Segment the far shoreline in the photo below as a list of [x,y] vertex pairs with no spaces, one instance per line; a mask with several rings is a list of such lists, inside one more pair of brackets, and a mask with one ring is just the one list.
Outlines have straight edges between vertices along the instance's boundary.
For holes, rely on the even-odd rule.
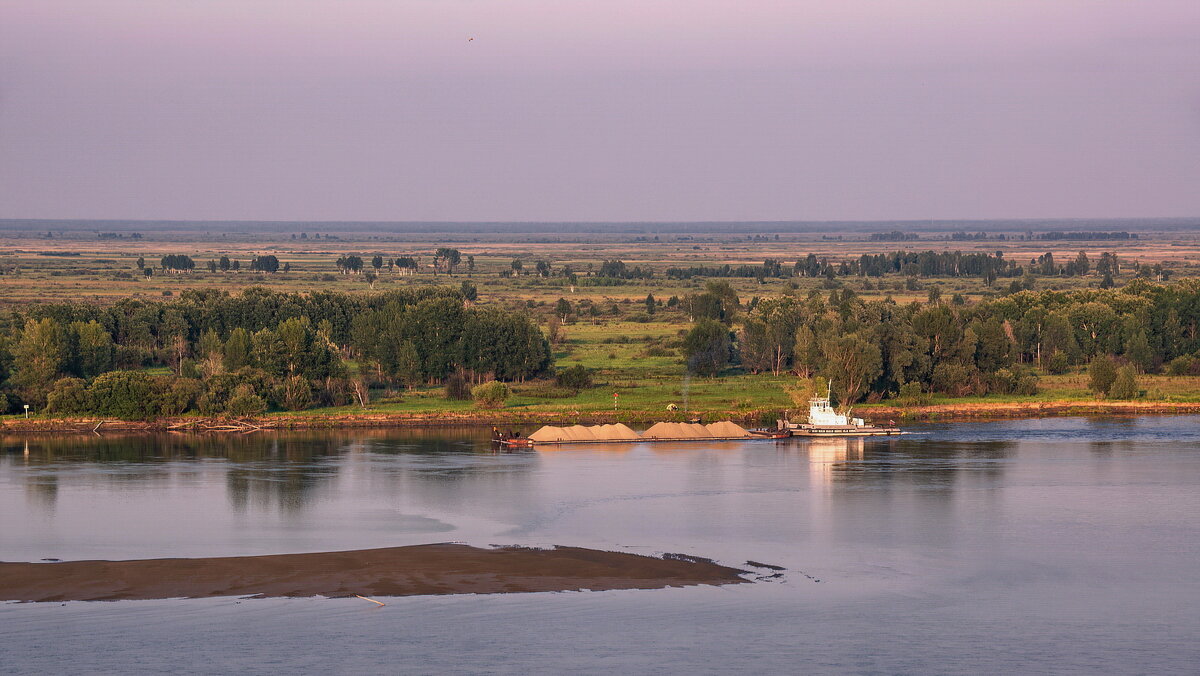
[[[95,417],[29,418],[13,417],[0,420],[0,434],[76,433],[99,434],[105,431],[139,432],[203,433],[307,430],[465,427],[474,426],[497,426],[507,430],[520,427],[525,434],[542,425],[623,423],[648,425],[662,421],[684,421],[697,416],[708,422],[729,420],[752,427],[762,426],[763,420],[781,413],[773,410],[730,411],[708,410],[686,415],[678,412],[641,411],[521,411],[500,409],[496,410],[423,412],[279,413],[252,417],[196,416],[165,417],[148,420],[129,420]],[[1055,401],[953,403],[906,407],[865,404],[854,409],[857,414],[873,422],[909,423],[1000,420],[1010,419],[1098,415],[1128,416],[1200,414],[1200,402],[1059,400]]]

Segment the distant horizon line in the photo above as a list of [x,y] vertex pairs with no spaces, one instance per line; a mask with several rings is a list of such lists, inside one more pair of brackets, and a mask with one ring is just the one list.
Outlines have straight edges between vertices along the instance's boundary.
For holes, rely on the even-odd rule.
[[1085,217],[972,218],[927,218],[859,219],[721,219],[699,220],[573,220],[569,219],[523,220],[404,219],[400,220],[372,219],[265,219],[243,218],[216,219],[188,218],[42,218],[0,217],[0,225],[36,223],[57,224],[168,224],[173,225],[218,224],[309,225],[425,225],[446,226],[465,225],[488,226],[521,225],[659,225],[668,226],[691,225],[827,225],[858,224],[862,225],[887,224],[1039,224],[1088,222],[1095,223],[1133,223],[1194,221],[1200,226],[1200,214],[1189,216]]

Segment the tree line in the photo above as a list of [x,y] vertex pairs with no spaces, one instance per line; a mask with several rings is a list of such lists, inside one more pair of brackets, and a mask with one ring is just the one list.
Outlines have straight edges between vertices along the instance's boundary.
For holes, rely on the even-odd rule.
[[[1038,385],[1034,365],[1044,372],[1061,373],[1073,367],[1107,359],[1136,373],[1200,373],[1200,281],[1194,279],[1160,286],[1138,278],[1119,290],[1025,291],[973,305],[950,305],[939,302],[899,304],[891,300],[865,301],[849,289],[833,291],[827,296],[815,290],[807,298],[787,297],[762,300],[745,315],[730,286],[711,283],[705,293],[684,299],[683,304],[703,309],[684,344],[690,371],[710,375],[735,364],[750,372],[818,374],[835,382],[845,402],[923,392],[938,392],[958,396],[998,393],[1032,394]],[[731,327],[736,322],[742,325],[736,333]]]
[[[246,415],[270,409],[298,410],[315,405],[341,405],[353,400],[365,405],[372,387],[397,388],[442,381],[454,374],[471,381],[528,379],[543,373],[551,366],[549,346],[537,325],[524,313],[474,307],[463,297],[469,290],[428,286],[368,295],[331,292],[284,293],[253,287],[236,295],[214,290],[186,290],[175,301],[161,302],[127,299],[106,307],[80,303],[44,304],[17,309],[0,316],[0,405],[5,411],[26,403],[58,413],[146,417],[187,412]],[[168,367],[161,375],[145,371],[149,367]]]

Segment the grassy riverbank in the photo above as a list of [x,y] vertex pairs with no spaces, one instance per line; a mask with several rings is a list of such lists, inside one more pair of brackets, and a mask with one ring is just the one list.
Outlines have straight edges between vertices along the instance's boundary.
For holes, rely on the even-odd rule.
[[[274,413],[244,418],[181,416],[142,421],[87,417],[67,418],[6,416],[0,423],[0,432],[9,433],[98,433],[123,431],[238,432],[281,430],[494,425],[527,433],[544,424],[593,424],[619,422],[642,428],[659,421],[685,421],[697,416],[706,421],[731,419],[747,427],[770,426],[787,406],[739,408],[713,406],[683,411],[625,409],[613,410],[544,405],[486,410],[465,407],[455,410],[385,410],[387,407],[322,409],[297,413]],[[969,420],[1082,415],[1200,414],[1200,401],[1110,401],[1094,399],[1049,399],[1033,397],[1018,401],[944,400],[921,406],[862,405],[854,413],[874,422],[907,422]]]

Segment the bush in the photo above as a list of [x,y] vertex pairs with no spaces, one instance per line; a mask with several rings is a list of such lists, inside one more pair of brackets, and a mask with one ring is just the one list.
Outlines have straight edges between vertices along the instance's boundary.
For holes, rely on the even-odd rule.
[[956,396],[962,396],[964,390],[968,384],[970,374],[964,365],[948,362],[937,365],[933,371],[932,388],[937,391]]
[[204,387],[200,380],[191,378],[164,378],[160,409],[163,415],[179,415],[193,407],[196,401],[204,393]]
[[1168,375],[1177,376],[1191,375],[1195,373],[1197,365],[1197,360],[1193,357],[1187,355],[1183,355],[1170,361],[1167,367]]
[[482,408],[498,408],[502,407],[509,396],[510,392],[508,387],[504,383],[497,381],[491,381],[477,386],[471,389],[471,398],[475,401],[476,405]]
[[286,379],[279,388],[278,400],[285,409],[293,411],[306,409],[312,405],[313,395],[312,388],[307,379],[297,374]]
[[89,390],[93,410],[98,414],[126,419],[145,419],[158,415],[160,411],[160,399],[158,388],[146,373],[138,371],[111,371],[97,376]]
[[593,386],[592,370],[587,368],[582,365],[575,365],[561,370],[555,375],[556,384],[561,387],[568,388],[574,390],[580,390],[589,388]]
[[1015,394],[1030,396],[1038,394],[1038,383],[1039,379],[1037,375],[1033,373],[1027,373],[1020,376],[1016,384],[1014,391]]
[[447,399],[463,401],[472,400],[472,395],[470,385],[464,373],[460,371],[451,374],[446,380],[445,385],[445,395]]
[[254,387],[246,383],[237,387],[227,406],[227,412],[234,416],[250,416],[259,415],[265,412],[267,408],[265,400],[255,394]]
[[56,382],[47,396],[46,412],[61,415],[76,415],[88,413],[91,409],[91,401],[86,389],[86,381],[80,378],[62,378]]
[[917,406],[928,405],[932,400],[932,394],[923,392],[919,382],[914,381],[902,384],[896,399],[899,404],[907,406]]
[[1089,367],[1089,387],[1098,394],[1108,395],[1117,375],[1117,367],[1115,361],[1109,356],[1100,356],[1093,359]]
[[1069,368],[1069,360],[1066,354],[1060,350],[1056,350],[1046,362],[1046,367],[1049,373],[1054,374],[1061,374],[1066,372]]
[[1109,398],[1125,400],[1137,398],[1139,395],[1139,386],[1133,366],[1126,365],[1118,369],[1108,393]]

